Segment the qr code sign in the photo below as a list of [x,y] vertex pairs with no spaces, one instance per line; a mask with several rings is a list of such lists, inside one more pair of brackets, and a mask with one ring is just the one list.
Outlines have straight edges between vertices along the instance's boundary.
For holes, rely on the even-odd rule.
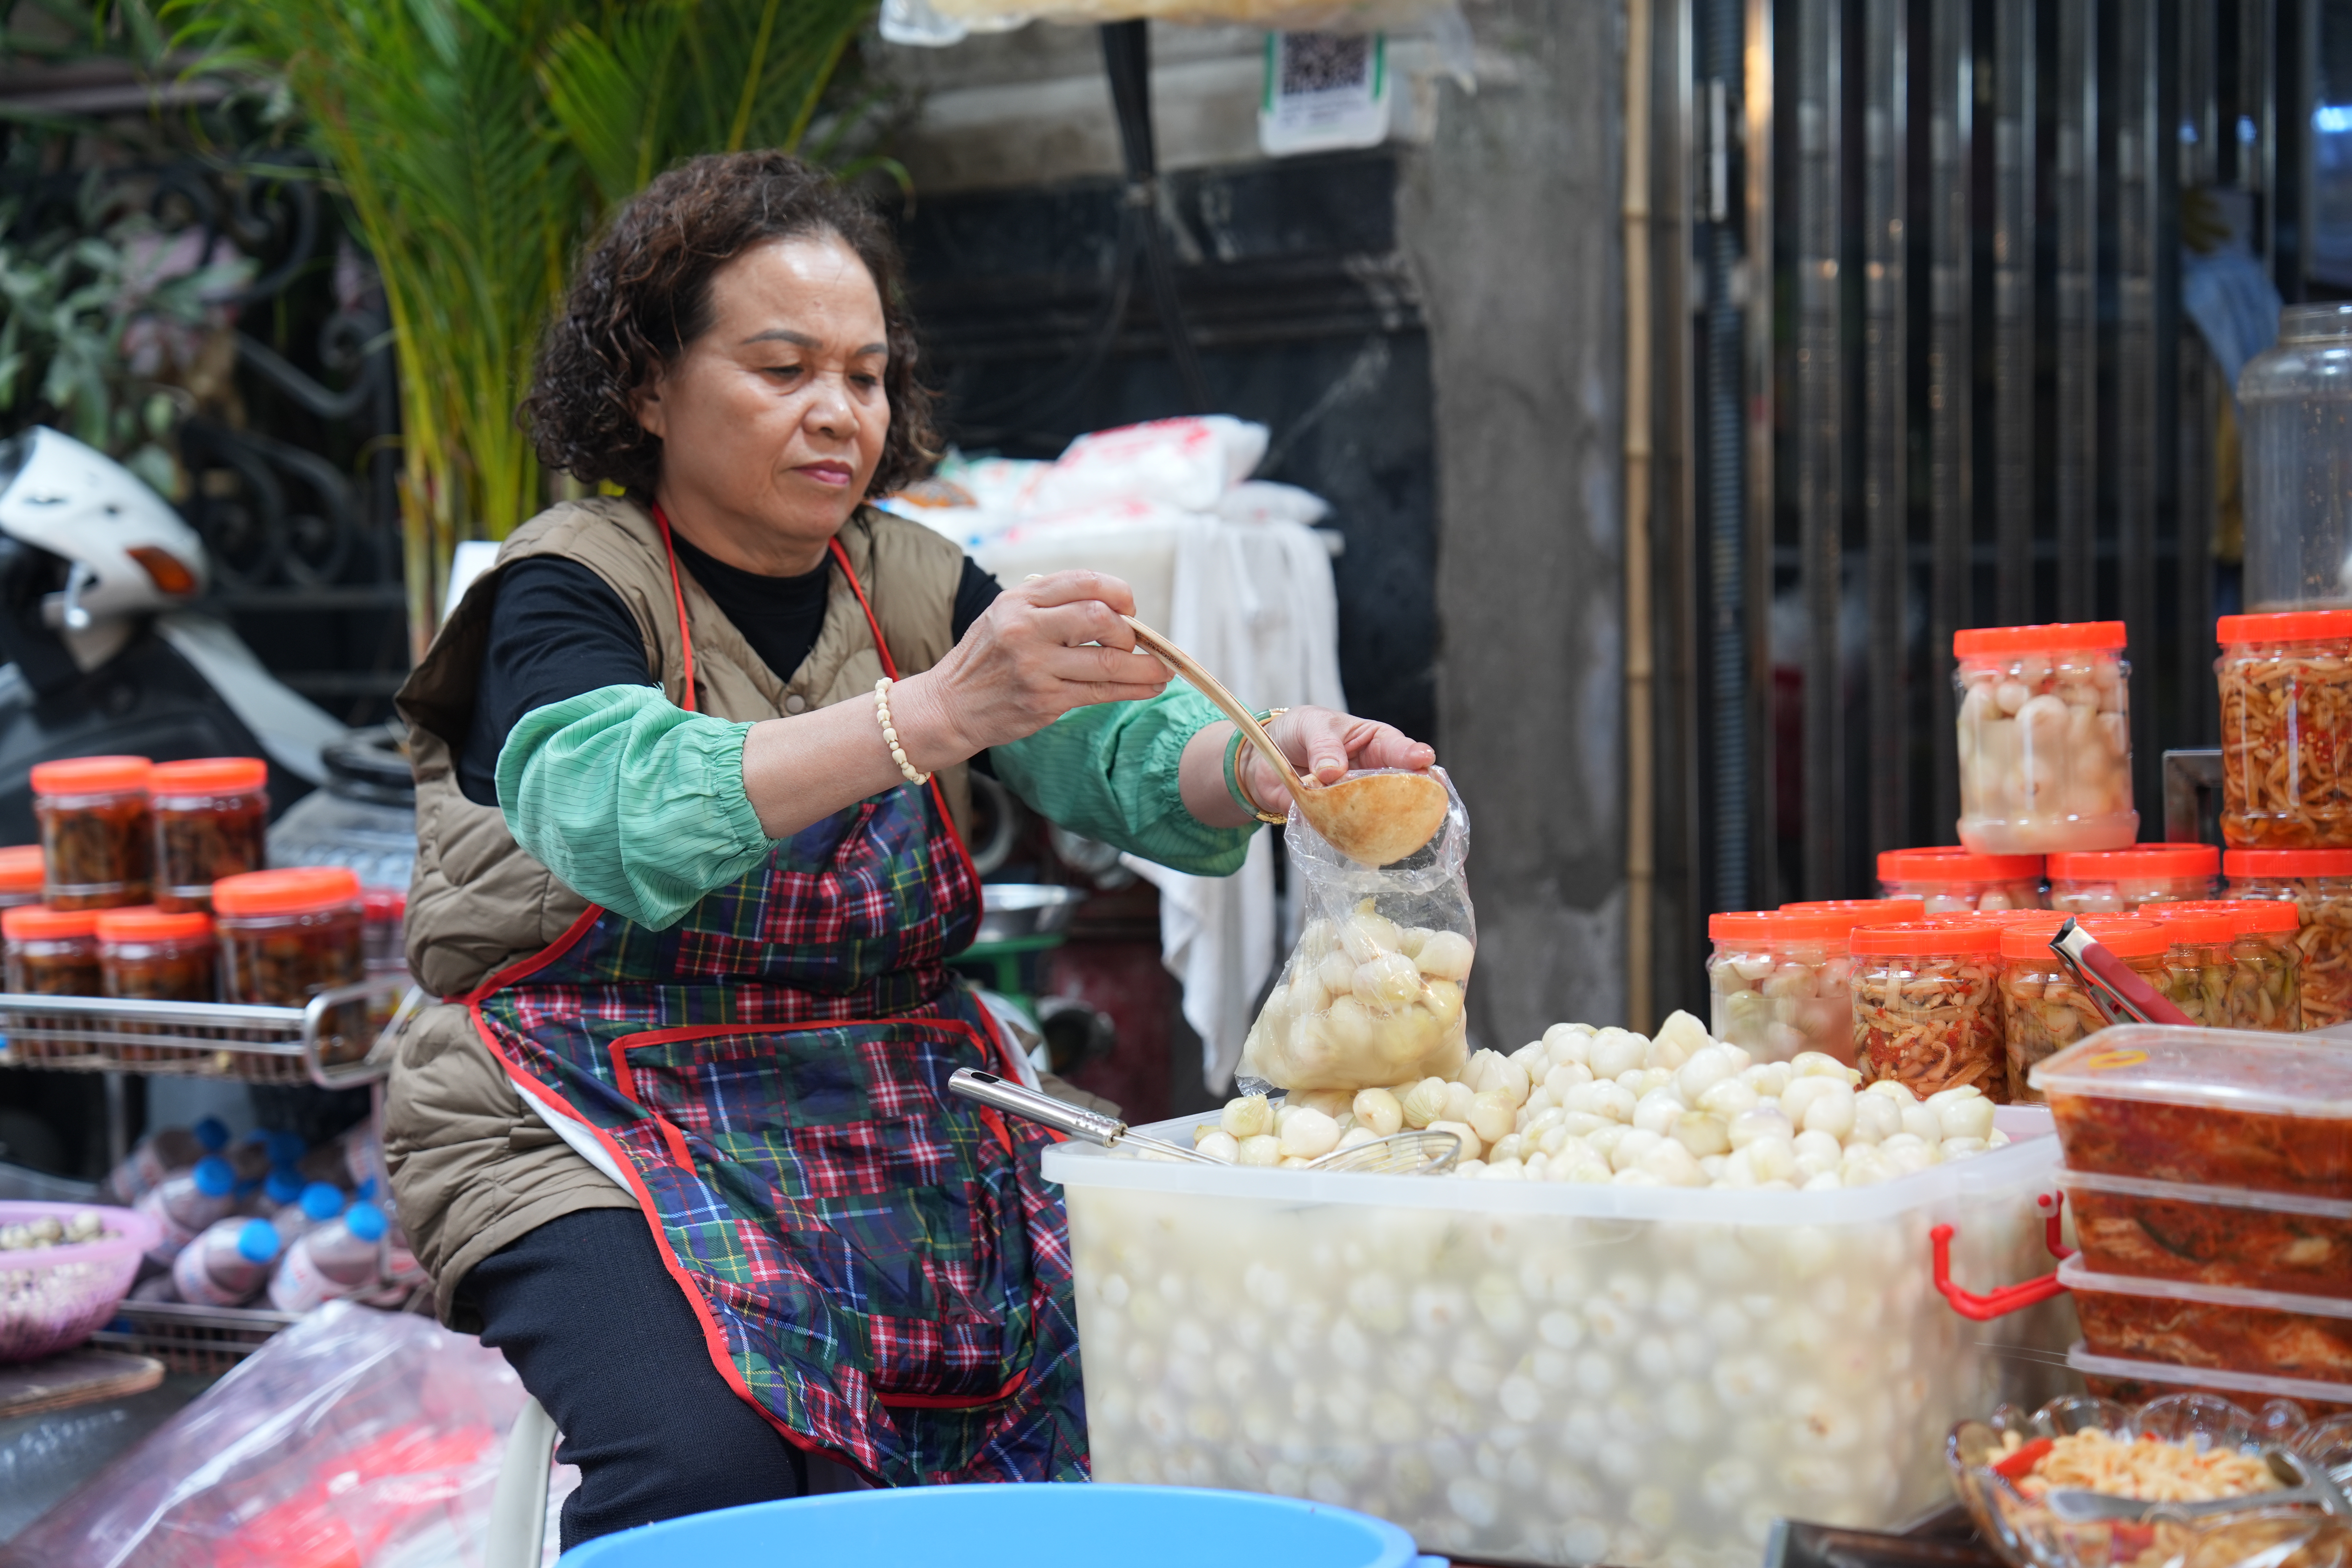
[[1339,91],[1361,92],[1369,82],[1373,64],[1373,40],[1370,37],[1313,33],[1288,33],[1282,36],[1279,86],[1281,96],[1289,98]]

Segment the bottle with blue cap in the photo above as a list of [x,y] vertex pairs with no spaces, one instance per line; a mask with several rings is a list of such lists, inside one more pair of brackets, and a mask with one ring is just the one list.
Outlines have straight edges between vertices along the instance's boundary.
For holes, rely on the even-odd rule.
[[302,1235],[337,1218],[344,1210],[346,1198],[341,1190],[328,1183],[311,1182],[303,1186],[297,1202],[279,1209],[271,1218],[289,1248]]
[[247,1199],[247,1210],[258,1217],[272,1220],[281,1212],[298,1204],[306,1184],[299,1173],[280,1167],[272,1170],[261,1184]]
[[191,1127],[168,1127],[142,1138],[108,1175],[101,1186],[100,1197],[124,1205],[132,1205],[173,1174],[190,1169],[203,1157],[226,1152],[231,1136],[228,1127],[219,1118],[206,1115]]
[[249,1217],[223,1219],[209,1226],[179,1254],[173,1265],[173,1284],[182,1301],[203,1305],[236,1306],[251,1300],[268,1280],[282,1248],[279,1235],[268,1220]]
[[157,1220],[163,1230],[162,1241],[149,1255],[156,1262],[166,1265],[209,1226],[230,1215],[237,1205],[236,1173],[226,1158],[215,1154],[203,1157],[190,1171],[171,1176],[136,1202],[133,1207]]
[[269,1281],[270,1305],[287,1312],[307,1312],[320,1304],[374,1284],[381,1277],[384,1240],[389,1226],[383,1211],[373,1203],[355,1201],[343,1215],[303,1234],[290,1247]]

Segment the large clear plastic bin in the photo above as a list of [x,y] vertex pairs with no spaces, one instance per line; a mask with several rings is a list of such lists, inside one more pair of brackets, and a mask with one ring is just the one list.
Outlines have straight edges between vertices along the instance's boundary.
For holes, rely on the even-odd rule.
[[[2042,1111],[2002,1110],[2014,1145],[1873,1187],[1826,1192],[1736,1192],[1216,1168],[1121,1157],[1074,1142],[1047,1150],[1043,1169],[1066,1193],[1094,1468],[1097,1480],[1222,1487],[1303,1497],[1383,1515],[1412,1531],[1423,1550],[1529,1563],[1751,1568],[1775,1519],[1790,1516],[1869,1529],[1897,1526],[1949,1501],[1941,1445],[1958,1420],[2058,1392],[2047,1380],[2075,1331],[2063,1300],[1982,1324],[1961,1318],[1932,1288],[1930,1228],[1954,1224],[1953,1277],[1979,1291],[2050,1273],[2040,1196],[2054,1193],[2057,1148]],[[1189,1142],[1190,1121],[1148,1129]]]

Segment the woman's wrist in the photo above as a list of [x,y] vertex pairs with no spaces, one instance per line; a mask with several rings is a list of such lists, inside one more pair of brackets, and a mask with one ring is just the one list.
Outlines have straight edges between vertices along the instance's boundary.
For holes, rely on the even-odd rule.
[[[947,700],[937,669],[894,681],[888,695],[892,723],[910,766],[927,774],[968,760],[982,748],[969,743],[953,721],[953,705]],[[884,744],[877,728],[877,745]]]
[[1179,771],[1181,796],[1187,811],[1205,827],[1223,829],[1257,826],[1257,818],[1236,800],[1226,784],[1225,761],[1227,748],[1237,729],[1230,721],[1220,720],[1202,727],[1189,739],[1181,753]]

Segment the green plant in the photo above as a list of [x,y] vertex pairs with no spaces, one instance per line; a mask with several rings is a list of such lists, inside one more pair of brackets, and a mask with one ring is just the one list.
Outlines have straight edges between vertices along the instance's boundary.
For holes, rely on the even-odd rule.
[[527,437],[513,419],[540,321],[562,289],[571,256],[609,207],[681,156],[755,144],[798,147],[873,0],[174,0],[165,13],[185,22],[179,40],[208,48],[214,67],[272,74],[284,81],[331,168],[381,274],[395,336],[403,408],[404,512],[412,637],[420,653],[436,623],[435,594],[457,540],[501,537],[537,508],[542,480]]

